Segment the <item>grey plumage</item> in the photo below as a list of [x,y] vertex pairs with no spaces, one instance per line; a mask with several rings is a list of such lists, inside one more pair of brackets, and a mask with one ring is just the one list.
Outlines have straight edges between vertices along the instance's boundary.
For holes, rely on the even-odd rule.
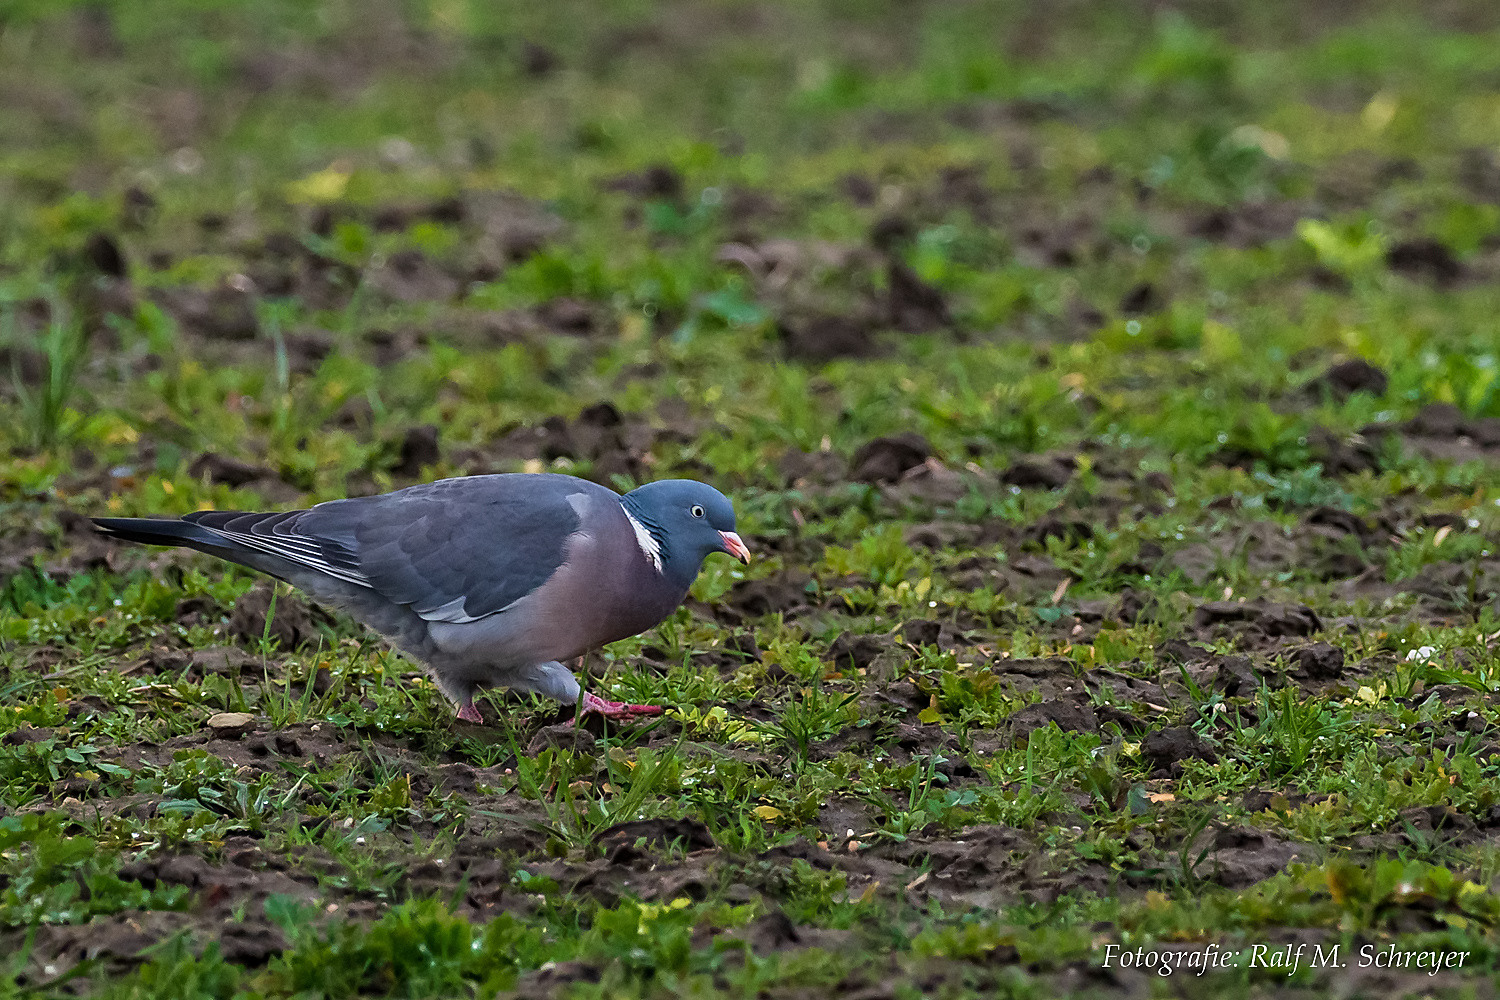
[[[179,519],[96,518],[95,523],[110,535],[137,542],[191,547],[271,574],[364,622],[425,666],[465,719],[479,721],[471,702],[477,688],[495,686],[532,690],[571,704],[579,698],[579,685],[563,663],[587,651],[656,626],[681,603],[705,556],[718,550],[748,560],[729,501],[711,487],[684,479],[654,483],[625,495],[574,477],[551,474],[511,474],[443,480],[372,497],[330,501],[305,510],[278,513],[198,512]],[[585,709],[620,714],[651,707],[618,705],[585,695]]]

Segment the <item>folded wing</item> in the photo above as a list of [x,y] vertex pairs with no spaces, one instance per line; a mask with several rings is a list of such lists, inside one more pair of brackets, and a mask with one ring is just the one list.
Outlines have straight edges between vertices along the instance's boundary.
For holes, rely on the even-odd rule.
[[306,510],[282,513],[200,512],[184,518],[240,544],[373,590],[392,601],[407,606],[427,621],[467,623],[501,612],[545,583],[564,562],[569,537],[581,530],[577,480],[547,476],[479,476],[427,484],[380,496],[332,501]]

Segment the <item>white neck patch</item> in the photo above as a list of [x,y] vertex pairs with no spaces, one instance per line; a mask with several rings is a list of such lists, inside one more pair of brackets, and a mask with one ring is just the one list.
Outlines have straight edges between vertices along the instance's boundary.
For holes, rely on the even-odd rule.
[[633,530],[639,547],[658,573],[662,572],[661,548],[657,539],[622,505],[625,514]]

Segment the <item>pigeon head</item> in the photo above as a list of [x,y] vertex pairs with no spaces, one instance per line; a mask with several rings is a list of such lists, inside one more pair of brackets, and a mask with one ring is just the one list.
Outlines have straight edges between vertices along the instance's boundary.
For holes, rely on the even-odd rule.
[[696,576],[704,559],[712,553],[722,552],[748,563],[751,554],[736,532],[735,514],[730,500],[713,487],[691,480],[664,480],[645,485],[625,495],[621,502],[637,526],[637,533],[645,532],[645,537],[638,539],[648,554],[654,549],[659,558],[662,574],[686,585]]

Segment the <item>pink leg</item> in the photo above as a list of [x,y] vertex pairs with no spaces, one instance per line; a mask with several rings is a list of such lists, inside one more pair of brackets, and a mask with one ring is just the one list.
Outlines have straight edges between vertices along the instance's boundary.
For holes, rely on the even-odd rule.
[[475,724],[483,724],[483,719],[477,708],[470,702],[462,705],[458,708],[457,715],[457,720]]
[[650,716],[662,714],[663,710],[661,706],[635,704],[607,701],[591,693],[586,692],[581,695],[581,714],[596,714],[607,718],[626,719],[636,716]]

